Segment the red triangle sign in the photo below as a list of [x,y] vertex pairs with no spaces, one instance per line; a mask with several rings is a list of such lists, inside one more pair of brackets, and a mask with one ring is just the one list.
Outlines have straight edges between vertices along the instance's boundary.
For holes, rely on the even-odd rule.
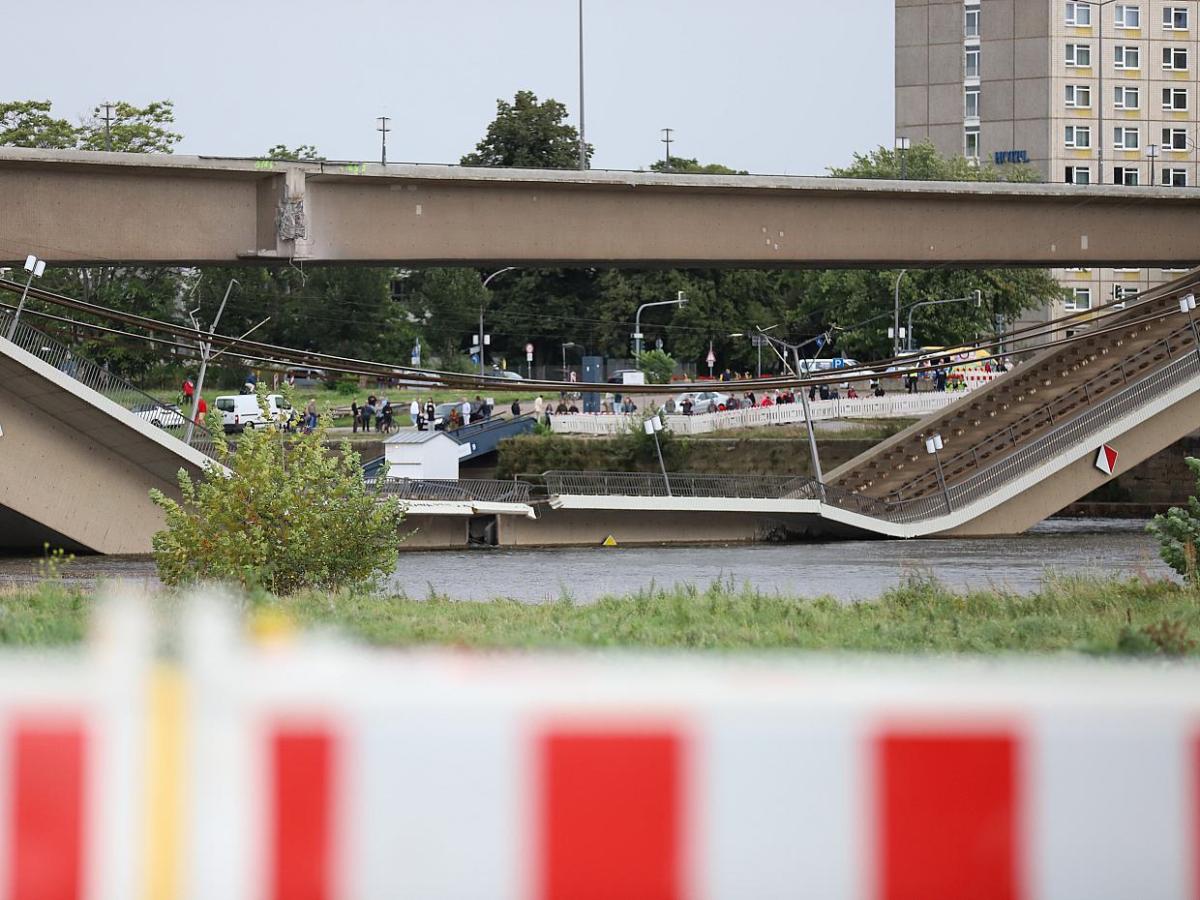
[[1095,464],[1098,469],[1108,475],[1112,475],[1116,467],[1118,456],[1118,451],[1109,445],[1105,444],[1099,449]]

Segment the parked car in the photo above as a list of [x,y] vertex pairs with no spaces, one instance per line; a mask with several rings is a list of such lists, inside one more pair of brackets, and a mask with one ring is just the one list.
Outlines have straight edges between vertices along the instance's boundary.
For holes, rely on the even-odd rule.
[[501,369],[493,369],[490,377],[508,380],[521,381],[525,380],[523,376],[513,370]]
[[225,433],[237,433],[249,428],[261,427],[272,421],[287,421],[291,417],[292,409],[289,403],[279,394],[271,394],[267,396],[267,416],[263,415],[263,410],[259,407],[256,395],[250,394],[217,396],[214,407],[220,412]]
[[286,370],[285,377],[287,381],[295,387],[304,388],[320,387],[329,380],[328,374],[322,369],[294,367]]
[[682,410],[683,400],[690,398],[693,404],[693,414],[699,414],[707,413],[711,404],[715,404],[717,411],[727,409],[730,398],[730,394],[712,391],[683,393],[677,396],[675,401],[677,409]]
[[186,418],[177,407],[147,403],[133,407],[131,411],[140,418],[159,428],[180,428],[186,423]]
[[611,372],[606,382],[613,384],[645,384],[645,377],[643,372],[639,369],[619,369]]

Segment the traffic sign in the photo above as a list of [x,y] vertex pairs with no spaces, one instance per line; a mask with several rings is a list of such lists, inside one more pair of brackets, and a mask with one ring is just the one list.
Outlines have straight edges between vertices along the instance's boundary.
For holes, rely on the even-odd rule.
[[706,357],[706,361],[709,367],[711,367],[715,364],[716,360],[714,351],[710,347],[710,349]]
[[525,346],[525,352],[529,355],[533,354],[534,350],[534,345],[531,343],[527,343]]
[[762,335],[756,334],[751,336],[752,346],[759,347],[766,346],[768,343],[767,338]]
[[1114,473],[1118,457],[1118,451],[1106,443],[1099,449],[1095,463],[1096,468],[1108,475],[1112,475]]
[[835,357],[831,359],[832,368],[837,369],[841,369],[845,368],[845,359],[841,357]]

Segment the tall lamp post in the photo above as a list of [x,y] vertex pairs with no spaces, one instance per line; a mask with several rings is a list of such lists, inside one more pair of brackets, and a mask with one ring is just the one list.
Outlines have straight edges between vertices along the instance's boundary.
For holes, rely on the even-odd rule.
[[670,146],[673,141],[672,136],[674,129],[670,128],[663,128],[661,131],[664,137],[660,140],[665,144],[664,172],[669,173],[671,170],[671,163]]
[[1103,81],[1105,62],[1103,51],[1103,8],[1118,0],[1093,0],[1088,7],[1097,9],[1097,57],[1095,62],[1098,82],[1097,89],[1098,97],[1097,101],[1098,123],[1097,129],[1098,177],[1097,181],[1101,184],[1105,183],[1104,170],[1104,121],[1105,99]]
[[585,170],[587,166],[587,158],[585,134],[584,97],[584,39],[583,0],[578,0],[578,51],[579,73],[579,161],[578,166],[580,170]]
[[1148,160],[1148,166],[1149,170],[1148,177],[1148,186],[1155,186],[1155,161],[1158,157],[1159,145],[1154,143],[1147,145],[1145,153]]
[[564,383],[567,379],[566,352],[567,348],[578,348],[582,356],[586,355],[586,351],[583,345],[575,342],[565,342],[561,344],[562,358],[562,376]]
[[379,123],[377,129],[381,134],[381,165],[387,166],[387,149],[386,138],[389,131],[388,123],[391,117],[384,116],[380,116],[376,118]]
[[45,261],[40,259],[31,253],[26,259],[24,265],[25,271],[29,273],[26,284],[22,292],[17,309],[11,322],[6,337],[12,342],[33,278],[42,276],[46,265]]
[[485,344],[484,321],[484,312],[487,296],[487,290],[491,281],[502,274],[512,271],[517,267],[505,267],[490,274],[481,282],[484,293],[480,305],[478,338],[479,358],[479,373],[481,378],[485,376],[484,348]]
[[907,271],[906,269],[901,269],[895,280],[894,293],[893,350],[893,358],[899,357],[901,349],[900,316],[900,284]]
[[640,317],[644,309],[652,307],[670,305],[686,305],[688,300],[683,291],[678,291],[676,299],[672,300],[652,302],[640,305],[635,315],[635,332],[633,333],[635,360],[639,359],[641,354],[644,336],[640,326]]

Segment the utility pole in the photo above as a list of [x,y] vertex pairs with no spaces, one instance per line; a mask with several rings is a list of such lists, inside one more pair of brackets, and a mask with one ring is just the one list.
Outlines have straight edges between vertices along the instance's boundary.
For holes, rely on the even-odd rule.
[[[231,278],[216,315],[208,331],[210,341],[200,341],[201,364],[195,388],[192,408],[190,412],[185,435],[185,443],[189,445],[193,436],[195,421],[198,414],[198,407],[202,394],[207,367],[211,352],[211,338],[214,334],[234,284],[241,284],[235,279]],[[199,311],[199,307],[189,312],[189,316],[196,331],[200,332],[200,326],[194,314]]]
[[578,38],[579,86],[579,170],[587,170],[587,158],[585,132],[584,79],[584,35],[583,0],[578,0]]
[[381,132],[381,165],[387,166],[387,153],[386,136],[389,130],[387,123],[390,121],[390,117],[384,116],[379,116],[376,120],[380,123],[376,129]]
[[114,119],[114,111],[116,107],[113,103],[106,101],[99,106],[104,110],[103,120],[105,124],[105,151],[111,151],[111,124]]
[[670,147],[672,140],[673,128],[663,128],[662,132],[664,136],[661,140],[666,145],[665,166],[664,172],[671,172],[671,162]]

